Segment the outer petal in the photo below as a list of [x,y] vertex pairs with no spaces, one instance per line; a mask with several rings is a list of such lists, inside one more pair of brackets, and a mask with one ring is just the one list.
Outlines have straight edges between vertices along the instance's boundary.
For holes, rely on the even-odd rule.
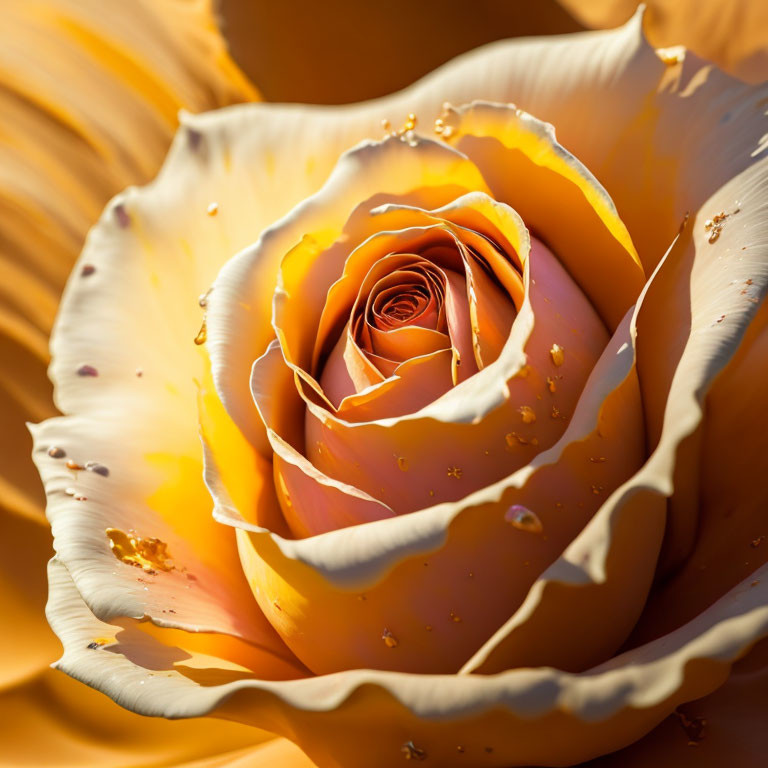
[[761,640],[746,657],[735,664],[727,682],[712,694],[681,707],[644,738],[619,752],[584,764],[583,768],[646,768],[649,764],[662,768],[718,768],[730,764],[745,768],[760,768],[764,761],[766,746],[766,731],[761,726],[767,717],[765,690],[768,683],[768,643]]
[[[204,687],[172,670],[156,676],[123,656],[119,644],[115,653],[100,650],[96,656],[84,646],[89,636],[111,629],[92,618],[60,565],[53,563],[51,606],[57,632],[64,638],[65,653],[58,665],[79,679],[100,684],[122,704],[143,713],[180,717],[215,711],[220,716],[259,724],[292,735],[319,766],[358,765],[375,768],[398,764],[409,741],[441,766],[460,766],[472,758],[475,765],[564,765],[609,751],[638,738],[681,702],[703,696],[724,681],[731,663],[744,654],[755,639],[768,634],[768,613],[763,586],[742,586],[692,622],[658,643],[651,643],[579,676],[548,669],[516,670],[492,677],[401,675],[363,671],[278,684],[250,680]],[[142,647],[145,658],[156,656],[160,649],[149,642]]]
[[3,126],[0,141],[0,355],[0,418],[4,431],[0,449],[0,498],[4,507],[41,519],[42,496],[34,470],[27,459],[30,438],[24,425],[27,420],[37,421],[52,415],[50,384],[44,374],[48,360],[47,341],[61,290],[88,229],[110,196],[129,184],[148,181],[158,169],[176,126],[179,107],[199,111],[253,98],[257,95],[230,60],[213,21],[211,2],[183,3],[166,1],[113,4],[107,8],[99,1],[47,0],[35,3],[7,0],[0,10],[0,110]]

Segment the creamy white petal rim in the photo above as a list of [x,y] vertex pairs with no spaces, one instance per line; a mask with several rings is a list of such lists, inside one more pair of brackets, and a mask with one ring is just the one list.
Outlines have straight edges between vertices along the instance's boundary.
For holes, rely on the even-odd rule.
[[[64,566],[54,558],[49,571],[51,586],[49,617],[66,650],[56,667],[112,696],[121,705],[147,715],[175,718],[212,714],[259,725],[296,740],[320,766],[359,764],[360,750],[365,749],[365,765],[384,767],[399,763],[403,742],[412,741],[440,765],[464,765],[468,757],[456,753],[457,743],[471,751],[477,765],[570,765],[620,747],[638,738],[685,701],[703,696],[724,682],[731,664],[768,632],[768,567],[756,572],[757,585],[742,584],[693,621],[665,637],[577,676],[547,668],[514,670],[491,676],[430,676],[375,672],[364,670],[287,682],[241,681],[209,687],[198,685],[173,668],[174,650],[150,638],[125,637],[132,642],[131,653],[148,665],[133,664],[120,652],[120,628],[97,621],[87,609]],[[117,635],[117,644],[100,649],[88,648],[94,637]],[[311,735],[320,726],[323,739]]]
[[[303,136],[309,113],[318,143],[327,140],[332,159],[317,159],[305,190],[295,178],[262,190],[265,221],[248,222],[259,230],[290,208],[295,202],[318,188],[338,153],[364,135],[374,135],[381,116],[397,122],[404,111],[435,108],[447,97],[458,104],[479,97],[497,100],[514,100],[520,106],[558,125],[562,142],[580,156],[613,195],[624,218],[629,214],[631,232],[640,214],[630,211],[624,193],[633,180],[631,172],[622,180],[622,149],[633,146],[618,136],[623,121],[604,119],[622,108],[634,115],[640,108],[639,102],[655,91],[669,71],[642,40],[637,19],[618,32],[545,42],[500,43],[452,63],[404,94],[344,111],[350,122],[339,125],[339,111],[272,107],[229,110],[222,115],[188,119],[189,136],[201,135],[213,152],[220,152],[230,131],[237,132],[246,127],[274,150],[279,146],[289,127],[292,136]],[[670,84],[654,97],[662,122],[676,120],[675,131],[661,130],[654,121],[631,137],[641,147],[653,131],[678,138],[669,141],[668,154],[674,156],[676,147],[685,165],[675,184],[675,228],[685,209],[698,209],[698,202],[752,161],[749,154],[760,154],[761,121],[748,119],[744,130],[731,131],[730,125],[757,110],[761,92],[728,81],[717,73],[710,73],[710,79],[685,97]],[[303,178],[307,161],[318,145],[286,141]],[[742,332],[739,323],[723,326],[720,343],[736,345]],[[687,118],[715,128],[692,137],[684,128]],[[666,226],[644,228],[665,245],[674,233]],[[742,638],[746,644],[761,634],[754,625],[741,626]],[[577,79],[575,63],[586,65],[583,81]],[[553,70],[565,67],[568,77],[553,75]],[[644,722],[641,731],[651,727],[658,715]],[[686,153],[679,152],[683,139],[691,145]],[[343,749],[345,733],[339,732],[336,740]],[[270,163],[260,164],[268,181]],[[250,189],[260,186],[252,179],[246,186]],[[132,297],[135,305],[142,295],[137,292]],[[713,119],[727,114],[729,118],[722,122]],[[725,644],[717,644],[721,653],[726,654]],[[689,692],[680,699],[703,694]],[[733,141],[723,140],[731,132]],[[176,146],[186,139],[182,133]],[[93,398],[92,392],[79,401]],[[242,145],[231,144],[233,152]],[[423,690],[423,678],[416,680]],[[686,56],[685,69],[692,58]],[[646,180],[640,189],[648,190]],[[64,369],[63,378],[72,375]]]

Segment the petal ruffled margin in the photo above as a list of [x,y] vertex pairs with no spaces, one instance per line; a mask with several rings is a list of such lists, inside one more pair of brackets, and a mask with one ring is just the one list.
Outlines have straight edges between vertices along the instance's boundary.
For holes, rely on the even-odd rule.
[[[681,702],[705,695],[725,680],[730,663],[768,632],[763,579],[740,585],[685,626],[657,641],[627,652],[605,666],[578,676],[551,670],[515,670],[494,676],[465,675],[433,676],[354,672],[276,684],[250,681],[203,689],[186,679],[172,682],[164,695],[154,679],[139,688],[144,672],[117,654],[83,658],[79,633],[97,629],[67,577],[52,597],[51,620],[68,640],[62,667],[143,712],[179,716],[209,712],[224,696],[233,696],[218,712],[226,717],[255,720],[300,742],[320,764],[338,762],[356,763],[363,752],[374,766],[395,764],[409,742],[446,765],[459,764],[470,747],[477,763],[560,764],[587,758],[625,745],[649,730]],[[751,119],[761,95],[713,75],[707,83],[681,89],[691,68],[673,69],[671,79],[663,77],[668,69],[643,42],[636,22],[617,33],[549,44],[501,45],[474,55],[452,66],[466,69],[464,78],[448,67],[412,90],[387,102],[349,109],[349,121],[327,146],[342,142],[380,119],[382,110],[418,107],[419,96],[440,83],[443,97],[458,103],[479,96],[514,101],[564,127],[560,137],[586,162],[616,198],[620,213],[630,213],[630,230],[653,265],[661,252],[652,245],[666,242],[677,227],[678,206],[691,207],[751,163],[762,152],[760,120]],[[699,352],[692,355],[699,380],[690,380],[679,391],[687,408],[684,420],[672,420],[679,439],[695,430],[701,415],[700,400],[709,381],[737,350],[754,307],[743,309],[718,293],[723,281],[710,271],[711,285],[695,318],[713,323],[714,333],[696,335]],[[649,213],[635,198],[638,186],[645,191],[660,183],[659,161],[643,166],[647,179],[620,152],[635,146],[654,147],[650,134],[664,137],[667,154],[683,158],[672,196],[650,197],[660,208]],[[741,221],[750,224],[755,272],[765,243],[760,230],[760,199],[764,197],[764,161],[736,180],[745,212]],[[664,438],[664,419],[653,471],[662,496],[673,489],[668,473],[680,440]],[[686,136],[687,152],[679,151],[686,119],[704,121],[704,117],[717,124],[704,138]],[[278,109],[253,115],[280,132],[299,113]],[[732,133],[716,162],[700,163],[707,150]],[[595,77],[574,88],[575,61]],[[725,327],[707,313],[726,310],[734,321]],[[643,388],[654,389],[643,380],[642,338],[638,338],[638,364]],[[589,109],[574,110],[572,105],[590,90]],[[672,407],[672,396],[650,410],[652,416]],[[656,115],[644,113],[649,93],[659,108]],[[590,131],[580,119],[567,120],[568,112],[590,116]],[[552,78],[553,67],[569,67],[569,77]],[[330,124],[319,115],[312,127],[327,131]],[[517,56],[526,57],[526,66],[511,66]],[[727,222],[718,248],[727,244]],[[643,229],[649,215],[658,226]],[[425,109],[437,98],[423,95]],[[765,287],[761,281],[755,289],[761,300]],[[576,58],[562,57],[569,45]],[[300,159],[312,150],[302,146]],[[698,253],[711,244],[699,242]],[[677,119],[672,134],[668,122]],[[547,738],[553,731],[563,738]]]

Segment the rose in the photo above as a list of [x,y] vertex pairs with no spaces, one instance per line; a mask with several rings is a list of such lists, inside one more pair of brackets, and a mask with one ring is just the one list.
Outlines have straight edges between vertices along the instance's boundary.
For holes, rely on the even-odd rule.
[[[265,304],[255,292],[249,309],[227,298],[244,287],[232,277],[254,278],[248,251],[225,269],[210,297],[208,342],[216,391],[206,379],[206,367],[179,342],[194,319],[183,303],[179,280],[206,284],[228,253],[217,256],[214,244],[229,252],[255,239],[262,227],[246,216],[225,216],[244,195],[268,194],[277,211],[288,209],[299,185],[254,185],[248,139],[286,153],[284,129],[296,112],[236,113],[190,121],[157,184],[112,205],[83,255],[88,269],[71,283],[54,343],[54,370],[64,411],[79,413],[37,428],[38,459],[47,482],[59,560],[52,564],[51,620],[66,645],[61,667],[141,712],[179,716],[212,711],[292,735],[320,764],[390,764],[402,756],[444,763],[572,763],[631,743],[684,701],[704,695],[725,681],[728,665],[766,633],[759,577],[740,583],[760,562],[759,521],[730,482],[710,472],[702,482],[706,500],[730,492],[736,524],[726,527],[702,501],[702,531],[694,547],[696,452],[721,438],[733,426],[732,391],[755,387],[760,324],[749,324],[759,302],[761,165],[748,157],[759,141],[759,125],[744,115],[758,101],[754,92],[722,77],[698,101],[721,117],[723,100],[732,108],[703,145],[728,135],[727,154],[705,167],[689,165],[663,130],[665,120],[699,119],[691,102],[662,90],[658,118],[616,119],[597,143],[585,142],[575,122],[567,126],[623,210],[641,254],[655,262],[683,215],[662,197],[634,207],[627,187],[677,184],[683,210],[712,192],[699,217],[685,227],[639,299],[632,323],[620,324],[623,282],[606,291],[605,323],[618,330],[582,395],[568,429],[583,429],[499,486],[449,505],[293,541],[260,530],[239,536],[245,566],[277,631],[315,671],[337,670],[351,654],[370,652],[353,637],[341,655],[316,647],[329,636],[338,643],[366,620],[352,617],[352,606],[405,619],[455,596],[482,622],[499,621],[477,607],[477,593],[455,574],[462,550],[488,533],[475,581],[501,538],[493,526],[505,516],[524,529],[536,520],[507,502],[547,491],[577,457],[574,483],[586,480],[588,464],[623,475],[590,495],[611,494],[572,543],[555,541],[520,608],[455,676],[355,671],[283,682],[306,673],[257,610],[238,574],[230,540],[205,514],[190,418],[196,397],[187,377],[198,374],[210,482],[222,517],[245,513],[260,523],[272,512],[258,423],[239,394],[248,386],[237,366],[250,363]],[[701,80],[686,83],[691,59],[662,64],[638,37],[637,22],[615,35],[561,43],[602,56],[619,50],[630,57],[615,79],[622,94],[622,76],[686,82],[685,99],[696,97]],[[470,633],[444,634],[471,622],[456,611],[431,637],[452,638],[414,655],[390,627],[379,624],[369,656],[446,669],[475,642]],[[648,444],[642,469],[615,470],[611,455],[581,453],[588,438],[608,440],[620,418],[631,418],[633,369],[640,384]],[[344,222],[318,216],[314,240],[280,242],[293,223],[316,212],[325,190],[268,231],[255,245],[309,260],[314,247],[332,247]],[[658,132],[671,143],[666,149],[696,181],[693,194],[646,158],[643,177],[634,176],[630,159],[615,167],[606,147],[645,146],[644,131]],[[491,137],[487,154],[503,155],[509,109],[477,105],[450,117],[448,143]],[[403,98],[426,110],[445,76],[440,99],[477,91],[470,67],[460,79],[451,70]],[[306,142],[307,157],[275,155],[258,146],[265,180],[278,168],[328,171]],[[373,130],[373,113],[398,108],[396,100],[349,112],[340,145]],[[559,95],[580,93],[571,80],[563,93],[540,89],[530,103],[552,118]],[[383,144],[421,159],[434,145],[408,138]],[[543,71],[552,50],[518,48],[534,72]],[[465,408],[485,407],[505,389],[482,387]],[[277,382],[273,372],[254,381],[267,422],[283,428],[264,408],[263,385]],[[722,560],[712,582],[701,582],[702,557]],[[612,212],[596,186],[586,194],[610,223]],[[439,584],[425,590],[424,559],[439,567]],[[80,474],[67,495],[62,450]],[[311,127],[320,137],[338,118],[313,114]],[[754,472],[762,457],[738,455],[742,474]],[[159,292],[164,302],[135,304],[142,290]],[[504,234],[525,268],[530,263],[506,226]],[[390,206],[380,216],[427,217]],[[534,534],[523,530],[526,552],[537,554]],[[480,178],[502,188],[489,163]],[[497,95],[509,97],[521,86],[504,82]],[[201,269],[199,279],[179,269],[177,261]],[[653,572],[666,579],[647,599]],[[603,438],[593,429],[599,414],[607,415]],[[410,178],[388,163],[393,183]],[[255,282],[269,301],[274,282]],[[612,621],[594,631],[595,619],[608,612]],[[603,94],[594,111],[616,108]],[[442,217],[467,213],[468,199]],[[708,418],[702,422],[700,404],[709,391]],[[725,280],[722,258],[746,248],[730,262]],[[129,621],[148,616],[160,630]],[[610,657],[632,631],[625,654]],[[747,395],[740,406],[758,408],[760,401]],[[497,678],[477,674],[500,668],[509,670]],[[557,148],[547,154],[574,168]],[[686,610],[668,608],[681,593]],[[573,183],[592,184],[580,168]],[[122,298],[130,323],[114,308]],[[636,430],[615,445],[625,451]],[[699,577],[698,590],[689,589],[690,573]],[[296,349],[279,339],[287,359]],[[577,233],[589,218],[572,218]],[[556,725],[562,741],[545,738]],[[314,646],[301,638],[314,628]],[[742,169],[737,183],[722,184]]]

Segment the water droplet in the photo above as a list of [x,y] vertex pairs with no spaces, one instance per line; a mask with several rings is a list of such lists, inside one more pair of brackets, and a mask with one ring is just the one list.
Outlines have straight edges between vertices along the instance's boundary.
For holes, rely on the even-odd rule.
[[104,465],[94,461],[87,461],[84,468],[88,471],[93,472],[102,476],[105,477],[109,476],[109,469]]
[[536,416],[534,411],[531,407],[527,405],[523,405],[518,408],[518,412],[520,413],[522,420],[525,424],[531,424],[536,422]]
[[69,496],[74,496],[73,497],[77,495],[77,490],[71,487],[67,487],[64,491],[65,494]]
[[99,649],[108,644],[114,642],[114,638],[99,637],[95,639],[87,645],[87,648],[93,650]]
[[407,460],[403,457],[398,457],[397,460],[397,464],[398,468],[402,471],[407,471],[408,469],[408,464]]
[[560,409],[553,405],[551,411],[551,418],[554,419],[558,419],[562,416],[561,415]]
[[141,368],[137,368],[135,371],[135,373],[136,377],[141,378],[143,375],[143,371]]
[[553,363],[557,366],[562,366],[564,359],[564,348],[554,342],[550,350],[550,355]]
[[49,456],[53,458],[58,459],[65,457],[66,455],[65,451],[62,448],[54,446],[50,446],[47,452]]
[[707,720],[701,717],[689,718],[682,712],[676,710],[674,713],[677,717],[688,738],[688,746],[697,746],[704,738],[706,734]]
[[215,201],[208,204],[206,212],[208,216],[216,216],[219,210],[219,204]]
[[551,377],[547,377],[546,380],[548,388],[550,393],[555,393],[557,388],[555,379]]
[[430,497],[434,497],[435,493],[435,491],[431,489],[429,491],[429,495]]
[[115,206],[114,210],[115,216],[119,226],[122,228],[127,228],[131,222],[130,217],[123,203],[120,203]]
[[282,607],[279,604],[277,600],[273,600],[273,605],[276,610],[281,612],[282,611]]
[[141,538],[133,532],[127,532],[114,528],[108,528],[105,532],[111,549],[116,558],[122,562],[140,568],[146,572],[150,572],[158,570],[167,571],[174,570],[175,566],[171,564],[171,558],[168,552],[168,545],[159,539],[153,537]]
[[599,456],[601,457],[590,457],[589,460],[592,463],[605,463],[607,460],[607,458],[603,456]]
[[90,264],[86,264],[81,268],[80,275],[83,277],[87,277],[95,273],[96,269],[94,265]]
[[208,305],[208,299],[210,295],[213,290],[213,287],[211,287],[206,291],[198,296],[198,305],[202,308],[206,308]]
[[77,370],[77,375],[84,377],[95,377],[99,376],[98,371],[95,367],[87,364],[82,364]]
[[84,466],[70,459],[66,463],[67,468],[74,471],[79,471],[85,469]]
[[596,495],[600,495],[604,489],[604,487],[600,485],[596,485],[592,484],[591,487],[592,494]]
[[190,147],[192,151],[196,151],[200,145],[203,137],[202,133],[199,131],[190,127],[186,128],[187,135],[187,139]]
[[427,758],[427,753],[422,749],[416,746],[412,740],[409,740],[402,745],[401,750],[406,760],[413,760],[422,761]]
[[453,466],[448,468],[447,472],[447,476],[451,478],[458,479],[462,478],[463,470],[458,467]]
[[656,54],[665,65],[672,66],[680,63],[684,60],[686,51],[685,46],[674,46],[666,48],[660,48],[656,50]]
[[758,547],[765,541],[766,537],[765,535],[761,535],[752,540],[750,545],[753,549]]
[[450,611],[449,615],[451,620],[455,623],[459,623],[462,621],[461,617],[457,615],[454,611]]
[[394,648],[398,646],[399,642],[395,636],[387,629],[385,628],[382,633],[381,637],[385,644],[389,648]]
[[194,340],[194,342],[197,346],[204,344],[207,340],[207,327],[206,318],[203,318],[203,321],[199,331]]
[[510,506],[505,514],[505,520],[518,529],[533,533],[542,533],[543,527],[541,521],[536,514],[524,506],[515,504]]

